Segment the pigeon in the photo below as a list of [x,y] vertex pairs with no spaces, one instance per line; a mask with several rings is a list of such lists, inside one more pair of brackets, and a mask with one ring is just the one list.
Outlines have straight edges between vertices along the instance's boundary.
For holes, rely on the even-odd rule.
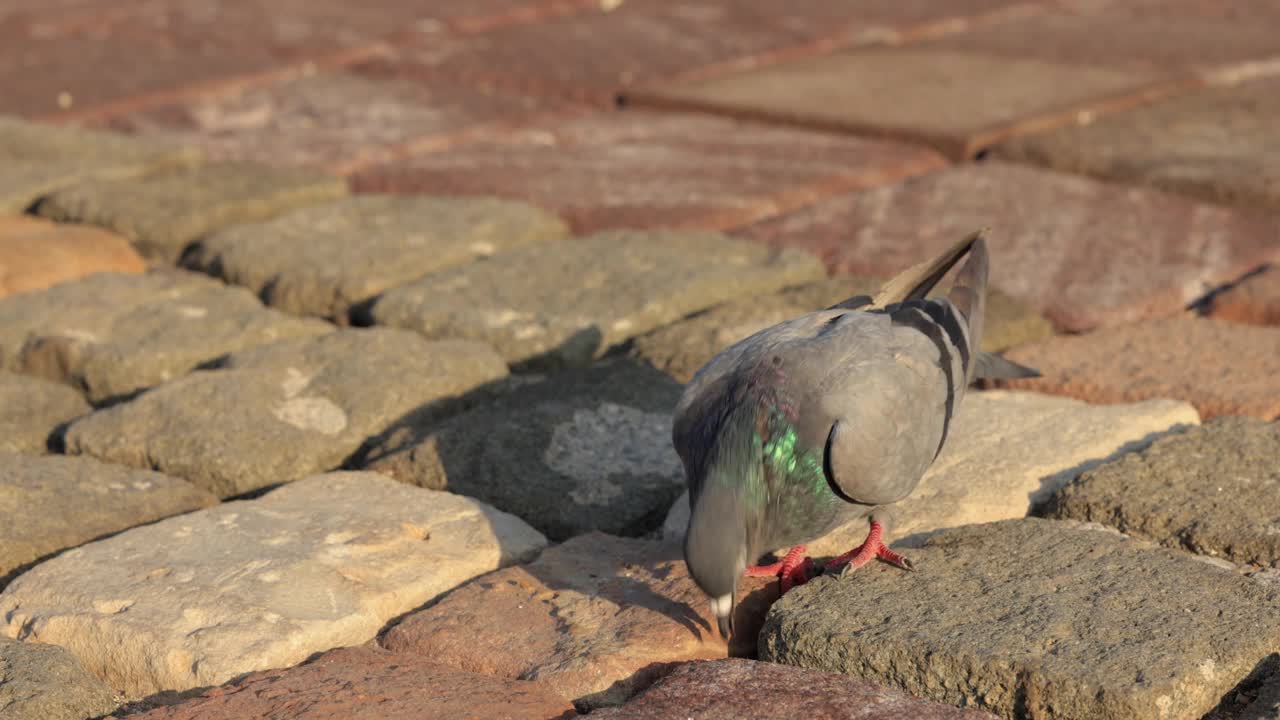
[[[952,419],[968,385],[977,378],[1036,377],[1039,372],[980,350],[989,259],[983,230],[966,237],[934,259],[908,269],[885,284],[874,296],[862,295],[764,329],[721,351],[697,372],[685,389],[674,413],[672,439],[689,487],[691,509],[683,553],[692,579],[707,594],[722,637],[731,637],[737,584],[742,574],[778,576],[782,592],[807,580],[814,564],[805,554],[805,544],[854,519],[868,518],[870,528],[864,544],[827,562],[820,572],[851,573],[876,558],[909,570],[912,562],[883,544],[888,506],[907,497],[944,447]],[[925,297],[960,260],[967,257],[945,299]],[[779,563],[751,567],[763,554],[784,546],[792,548]]]

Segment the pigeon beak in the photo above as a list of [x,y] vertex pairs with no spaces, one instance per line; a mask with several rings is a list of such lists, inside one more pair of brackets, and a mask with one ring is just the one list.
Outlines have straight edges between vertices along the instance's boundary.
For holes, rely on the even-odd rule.
[[735,601],[733,593],[711,599],[711,609],[717,620],[718,628],[721,637],[727,641],[733,633],[733,620]]
[[733,616],[731,612],[729,615],[717,617],[718,627],[721,637],[727,640],[731,638],[733,631]]

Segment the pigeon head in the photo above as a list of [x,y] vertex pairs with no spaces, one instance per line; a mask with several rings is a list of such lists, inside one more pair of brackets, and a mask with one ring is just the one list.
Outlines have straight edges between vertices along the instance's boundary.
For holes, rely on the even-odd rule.
[[740,500],[732,487],[717,485],[706,489],[691,512],[690,523],[684,540],[684,555],[690,574],[701,590],[711,598],[711,607],[718,623],[721,635],[727,639],[732,632],[732,621],[738,582],[748,563],[749,552],[743,516],[739,507]]
[[761,471],[758,458],[754,464],[748,459],[759,456],[744,451],[740,453],[722,453],[711,461],[704,471],[700,492],[692,508],[684,543],[684,555],[690,574],[698,585],[711,599],[712,610],[717,619],[722,637],[727,639],[732,631],[732,620],[738,582],[757,550],[751,546],[749,528],[752,516],[748,495]]

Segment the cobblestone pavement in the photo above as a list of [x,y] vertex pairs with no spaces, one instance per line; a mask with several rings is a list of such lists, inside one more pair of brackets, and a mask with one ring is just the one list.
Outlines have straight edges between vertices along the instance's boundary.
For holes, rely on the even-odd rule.
[[[1188,0],[204,0],[0,0],[0,718],[575,718],[1123,718],[1236,720],[1280,717],[1280,1]],[[985,348],[1041,369],[1044,377],[981,388],[959,408],[950,441],[913,496],[898,505],[891,540],[912,550],[917,573],[873,565],[846,579],[820,578],[779,598],[776,583],[744,578],[734,640],[726,646],[679,557],[688,501],[669,426],[682,383],[720,348],[769,324],[844,299],[981,226],[990,227],[993,289]],[[865,529],[847,526],[809,546],[820,555],[846,551]]]

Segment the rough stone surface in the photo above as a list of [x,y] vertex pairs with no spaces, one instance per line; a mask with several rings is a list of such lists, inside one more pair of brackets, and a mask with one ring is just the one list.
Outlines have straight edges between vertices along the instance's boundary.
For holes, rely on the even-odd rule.
[[670,441],[671,417],[681,392],[680,385],[656,370],[626,361],[613,361],[590,368],[564,371],[541,382],[521,387],[495,401],[434,426],[400,428],[372,447],[365,468],[386,473],[400,481],[475,497],[521,517],[553,540],[562,540],[594,529],[617,535],[639,535],[655,528],[683,485],[683,469]]
[[1280,640],[1280,606],[1275,588],[1176,553],[1103,532],[1067,527],[1053,521],[1031,518],[947,530],[912,553],[919,572],[906,572],[875,562],[848,580],[824,576],[790,592],[774,605],[761,633],[761,658],[892,684],[909,693],[938,701],[989,709],[1004,717],[1179,719],[1199,718],[1273,653]]
[[1251,276],[1212,298],[1209,308],[1209,315],[1222,320],[1255,324],[1280,326],[1280,267],[1272,266],[1257,274]]
[[188,245],[211,232],[234,223],[260,221],[301,206],[333,200],[347,193],[344,180],[308,170],[227,162],[176,173],[159,174],[128,182],[89,181],[54,193],[38,204],[38,214],[55,220],[86,223],[105,227],[129,238],[144,256],[167,262],[177,261]]
[[940,49],[915,45],[905,48],[874,48],[809,57],[723,75],[662,86],[636,93],[639,104],[671,105],[861,134],[871,134],[926,143],[954,160],[967,159],[997,140],[1017,132],[1021,126],[1058,115],[1064,123],[1076,111],[1100,105],[1113,98],[1142,94],[1162,79],[1159,72],[1136,68],[1116,68],[995,55],[980,51]]
[[1223,557],[1235,563],[1280,567],[1280,512],[1274,500],[1280,493],[1280,426],[1251,418],[1220,417],[1185,433],[1159,440],[1147,449],[1089,471],[1048,500],[1045,516],[1103,523],[1125,533],[1204,555]]
[[683,663],[622,707],[600,709],[591,715],[601,720],[716,720],[729,717],[752,718],[758,720],[793,720],[798,717],[820,720],[995,720],[993,715],[920,700],[890,688],[836,674],[743,659],[725,659]]
[[155,137],[172,137],[202,148],[212,159],[263,162],[280,165],[312,165],[343,171],[393,159],[398,149],[446,143],[476,125],[492,125],[538,111],[546,103],[514,94],[499,94],[482,87],[429,86],[396,76],[399,64],[371,60],[344,70],[290,78],[271,85],[248,87],[232,93],[200,96],[108,120],[111,127]]
[[68,651],[61,647],[38,643],[22,643],[0,637],[0,712],[6,720],[81,720],[113,712],[119,705],[114,693],[99,680],[87,672]]
[[[892,518],[888,536],[915,544],[936,530],[967,524],[1022,517],[1085,470],[1150,443],[1156,437],[1182,427],[1198,425],[1197,412],[1185,403],[1155,399],[1130,405],[1092,406],[1068,399],[1027,393],[999,391],[974,392],[967,394],[956,413],[944,449],[909,498],[887,508]],[[812,555],[836,555],[858,546],[867,535],[867,521],[858,519],[807,545]],[[682,537],[688,521],[688,498],[679,499],[664,525],[664,537]]]
[[495,678],[442,666],[420,656],[388,653],[373,646],[334,649],[301,666],[253,673],[180,704],[137,715],[138,720],[265,720],[287,717],[293,720],[454,720],[458,718],[505,720],[567,720],[577,715],[569,702],[539,683]]
[[1073,396],[1094,403],[1126,402],[1155,397],[1173,397],[1191,402],[1205,419],[1223,415],[1250,415],[1270,420],[1280,418],[1280,332],[1280,328],[1249,326],[1187,316],[1179,316],[1149,322],[1113,327],[1082,336],[1061,336],[1010,351],[1009,358],[1040,368],[1043,378],[1002,382],[1012,387]]
[[395,651],[416,653],[440,663],[483,674],[541,681],[575,702],[579,710],[621,703],[661,675],[667,662],[725,656],[726,648],[716,631],[705,597],[688,576],[678,548],[657,543],[592,533],[578,537],[544,552],[537,561],[481,577],[449,594],[437,604],[408,616],[384,635],[382,645]]
[[0,212],[21,212],[45,195],[78,183],[91,180],[121,180],[137,178],[150,172],[192,164],[200,158],[194,149],[178,149],[117,134],[22,122],[14,118],[0,116]]
[[481,194],[523,199],[559,212],[579,235],[604,229],[635,228],[718,230],[744,225],[832,194],[881,185],[944,167],[944,158],[926,148],[869,139],[800,131],[697,114],[632,111],[569,115],[550,119],[516,130],[482,132],[449,152],[428,152],[364,171],[353,177],[353,187],[362,192],[382,191],[418,194]]
[[217,499],[182,480],[157,473],[98,462],[94,459],[56,456],[38,457],[0,452],[0,515],[7,519],[0,527],[0,584],[25,566],[52,554],[128,528],[213,505]]
[[1120,113],[1104,115],[1089,124],[1059,128],[1054,131],[1015,138],[994,149],[999,157],[1037,163],[1062,171],[1081,173],[1121,182],[1141,184],[1190,195],[1212,202],[1280,209],[1280,131],[1273,120],[1280,112],[1280,81],[1261,81],[1187,94]]
[[0,371],[0,452],[13,453],[42,454],[49,451],[54,444],[54,433],[67,423],[90,412],[91,408],[80,394],[64,385],[26,376]]
[[140,528],[67,552],[25,573],[0,593],[0,612],[7,637],[65,645],[94,674],[129,698],[226,682],[241,673],[297,664],[316,651],[366,642],[389,620],[484,572],[533,558],[546,540],[520,520],[474,500],[397,483],[376,473],[332,473],[304,479],[252,501],[231,502]]
[[197,372],[146,393],[130,402],[99,411],[72,424],[66,434],[66,451],[139,467],[151,467],[187,479],[223,498],[338,467],[368,438],[399,422],[430,421],[450,406],[458,396],[506,376],[506,366],[490,348],[474,342],[429,342],[412,333],[388,329],[349,329],[327,335],[280,342],[230,355],[220,369]]
[[184,265],[222,277],[226,281],[253,289],[267,304],[289,312],[345,320],[352,305],[368,301],[389,288],[414,281],[430,273],[443,270],[525,244],[562,239],[569,234],[565,223],[553,214],[527,204],[490,198],[414,197],[362,195],[329,204],[300,209],[263,223],[243,224],[224,229],[197,243],[184,260]]
[[620,342],[692,313],[740,295],[774,290],[823,277],[822,265],[809,254],[792,250],[780,251],[710,233],[653,233],[614,231],[568,241],[551,253],[535,245],[500,254],[484,262],[428,276],[419,281],[387,292],[372,306],[372,319],[379,324],[410,328],[430,337],[461,337],[491,342],[509,362],[552,366],[585,363]]
[[[744,298],[726,303],[634,339],[629,350],[631,356],[641,359],[684,383],[719,351],[758,331],[788,319],[832,305],[854,295],[875,293],[882,284],[882,280],[853,276],[837,276],[827,280],[786,290],[781,293]],[[1018,344],[1052,336],[1052,327],[1047,320],[1023,303],[997,291],[991,291],[988,296],[982,346],[985,351],[997,352]]]
[[768,242],[808,249],[824,258],[831,270],[885,276],[932,257],[975,228],[990,227],[991,283],[1044,313],[1055,325],[1073,331],[1177,312],[1212,288],[1235,279],[1280,255],[1280,218],[1204,204],[1155,191],[1106,184],[1094,180],[998,162],[959,166],[900,184],[828,200],[801,211],[741,230],[739,234]]
[[140,273],[146,269],[146,263],[124,238],[99,229],[72,225],[61,225],[25,216],[0,216],[0,297],[26,291],[40,290],[56,284],[100,272]]
[[333,326],[315,319],[301,319],[264,307],[247,289],[231,287],[194,273],[154,272],[142,276],[102,273],[37,292],[25,293],[0,300],[0,357],[5,367],[77,386],[95,403],[118,400],[219,359],[230,352],[281,339],[311,336],[330,332]]

